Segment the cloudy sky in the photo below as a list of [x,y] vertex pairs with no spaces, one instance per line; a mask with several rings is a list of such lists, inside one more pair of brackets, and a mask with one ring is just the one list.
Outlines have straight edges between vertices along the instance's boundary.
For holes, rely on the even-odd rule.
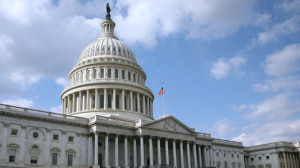
[[293,142],[300,141],[300,0],[281,0],[275,1],[257,0],[152,0],[81,1],[71,0],[0,0],[0,103],[15,105],[56,112],[60,111],[60,94],[64,87],[68,85],[67,75],[78,59],[81,51],[86,45],[97,39],[101,32],[100,24],[105,16],[105,4],[110,1],[112,12],[112,18],[116,23],[116,36],[131,48],[137,57],[138,62],[147,74],[147,86],[155,93],[154,112],[155,118],[159,118],[163,113],[162,97],[157,95],[163,83],[165,87],[166,111],[199,132],[211,133],[213,137],[241,141],[246,145],[260,144],[276,141],[288,141]]

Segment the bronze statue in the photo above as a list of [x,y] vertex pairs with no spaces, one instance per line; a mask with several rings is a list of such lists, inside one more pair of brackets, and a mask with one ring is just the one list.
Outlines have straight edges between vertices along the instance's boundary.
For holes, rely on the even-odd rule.
[[109,3],[106,4],[106,8],[107,14],[106,15],[106,19],[111,20],[110,15],[111,10],[109,4]]

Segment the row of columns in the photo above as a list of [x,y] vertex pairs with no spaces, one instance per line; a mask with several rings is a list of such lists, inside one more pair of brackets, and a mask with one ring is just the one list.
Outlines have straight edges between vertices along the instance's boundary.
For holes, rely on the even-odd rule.
[[[63,109],[62,109],[64,114],[71,114],[71,113],[94,109],[97,110],[101,109],[108,110],[108,89],[104,88],[100,97],[99,89],[88,90],[84,91],[80,91],[77,93],[73,93],[68,95],[63,98]],[[126,91],[123,89],[112,89],[111,102],[111,109],[115,110],[118,109],[125,111],[125,110],[132,111],[140,112],[152,117],[153,115],[153,100],[149,97],[144,94],[141,94],[137,92],[130,91]],[[120,96],[122,100],[118,103],[120,108],[117,108],[117,104],[116,95]],[[103,102],[103,108],[100,108],[100,102]],[[101,96],[103,96],[103,100],[100,101]],[[119,94],[116,93],[119,91]],[[133,100],[136,99],[136,102]]]
[[287,168],[299,168],[300,166],[300,155],[296,154],[298,153],[288,152],[283,152],[282,155],[283,153],[283,157],[284,167]]
[[[171,141],[172,145],[173,161],[173,167],[175,168],[179,167],[184,168],[187,164],[187,168],[198,167],[212,167],[212,159],[211,155],[207,155],[206,151],[208,147],[199,145],[193,142],[186,142],[186,164],[184,157],[184,141],[180,140],[179,139],[180,150],[179,148],[180,156],[180,165],[177,165],[176,142],[178,140],[172,139]],[[137,168],[138,167],[142,168],[145,166],[144,153],[145,155],[144,146],[144,136],[139,136],[140,144],[140,166],[137,165],[137,139],[133,137],[133,167]],[[114,159],[115,161],[113,167],[120,168],[119,161],[119,155],[122,155],[119,151],[119,144],[118,146],[119,140],[118,135],[114,135],[115,154]],[[105,154],[104,167],[109,168],[110,167],[109,162],[109,134],[105,133]],[[95,147],[94,154],[94,163],[93,168],[99,168],[98,159],[98,132],[93,135],[95,136],[94,147]],[[154,168],[153,145],[153,137],[149,136],[149,166]],[[124,135],[124,152],[125,164],[125,168],[129,168],[128,155],[128,137]],[[170,165],[169,150],[169,145],[170,139],[164,139],[165,145],[165,163],[167,166]],[[161,139],[156,137],[157,143],[157,152],[158,166],[162,165],[161,156]],[[192,150],[193,157],[191,158],[190,153],[190,150]],[[191,160],[192,158],[193,162],[193,166]],[[203,154],[201,153],[203,148]],[[210,151],[212,150],[207,150]]]
[[144,85],[144,77],[138,73],[137,72],[133,72],[128,70],[120,69],[112,67],[106,67],[100,68],[90,68],[82,70],[72,74],[70,81],[71,81],[71,85],[75,85],[74,84],[95,79],[109,79],[109,78],[126,80],[136,82],[141,85]]

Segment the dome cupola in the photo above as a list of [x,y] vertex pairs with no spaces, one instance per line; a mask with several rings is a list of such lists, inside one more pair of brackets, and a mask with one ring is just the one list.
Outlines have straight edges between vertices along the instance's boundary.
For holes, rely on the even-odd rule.
[[145,84],[146,78],[146,74],[138,64],[134,53],[122,42],[114,35],[114,28],[116,24],[110,19],[110,8],[107,4],[107,10],[106,19],[101,23],[102,33],[98,39],[85,47],[80,56],[78,62],[73,68],[69,74],[70,86],[64,89],[61,95],[62,104],[62,112],[65,114],[84,117],[88,118],[97,115],[107,117],[115,117],[127,120],[135,120],[140,119],[149,120],[153,120],[153,101],[154,97],[151,91]]

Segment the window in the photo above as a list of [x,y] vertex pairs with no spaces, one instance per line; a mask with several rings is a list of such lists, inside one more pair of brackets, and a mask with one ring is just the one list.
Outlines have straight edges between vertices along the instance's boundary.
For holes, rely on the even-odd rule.
[[219,153],[217,151],[216,154],[217,158],[219,155]]
[[68,166],[73,166],[73,154],[68,154]]
[[108,69],[108,78],[111,78],[111,69]]
[[11,135],[14,136],[16,136],[18,133],[18,129],[12,129],[11,131]]
[[259,157],[258,156],[258,160],[261,160],[263,158]]
[[131,78],[131,74],[132,73],[128,72],[128,79],[130,82]]
[[100,73],[100,77],[103,78],[104,78],[104,70],[105,69],[101,68]]
[[16,153],[17,153],[16,149],[9,149],[9,162],[15,162],[16,157]]
[[266,156],[266,159],[270,159],[269,156]]
[[100,108],[104,108],[104,95],[100,95]]
[[238,153],[237,158],[239,158],[239,154]]
[[33,133],[33,138],[36,138],[34,139],[38,138],[38,133],[36,132]]
[[134,83],[136,80],[136,76],[134,72],[133,77]]
[[54,134],[53,136],[53,140],[58,140],[59,139],[59,135],[58,134]]
[[58,155],[58,153],[52,153],[52,165],[57,165]]
[[37,146],[33,146],[30,153],[31,157],[30,163],[33,164],[37,164],[38,158],[38,147]]
[[115,78],[118,78],[118,69],[115,69]]
[[254,158],[251,158],[251,161],[254,161]]
[[73,136],[69,136],[68,139],[69,142],[73,142],[74,138]]
[[234,158],[234,154],[231,154],[231,157]]
[[95,79],[97,76],[97,69],[94,69],[93,78]]
[[112,97],[109,93],[108,98],[108,108],[111,108],[112,106]]
[[125,79],[125,72],[126,71],[122,70],[122,79]]
[[224,157],[226,157],[226,153],[224,153]]
[[119,108],[119,95],[116,95],[115,100],[116,98],[116,108]]
[[138,74],[138,83],[140,83],[140,76]]

